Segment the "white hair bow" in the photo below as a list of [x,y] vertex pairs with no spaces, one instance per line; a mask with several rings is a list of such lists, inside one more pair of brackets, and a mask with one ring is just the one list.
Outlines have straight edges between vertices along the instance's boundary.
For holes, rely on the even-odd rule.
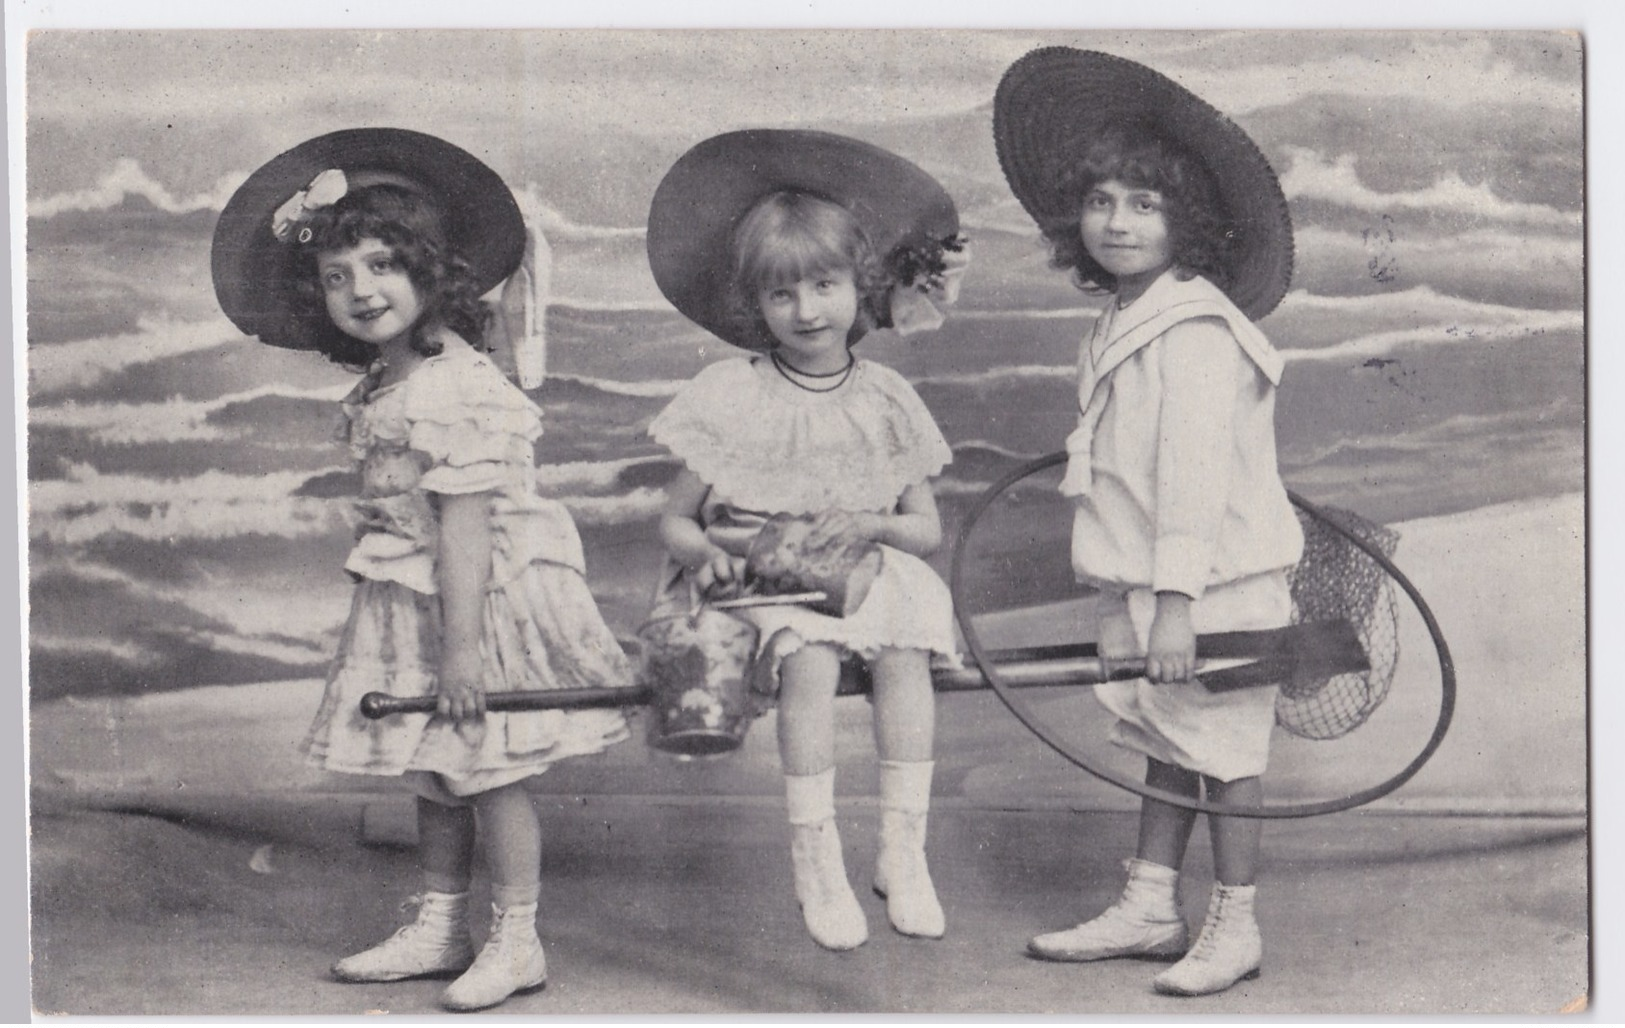
[[[312,211],[331,205],[346,195],[348,188],[347,178],[341,169],[327,169],[318,174],[305,189],[296,193],[277,209],[272,218],[272,233],[278,241],[288,242],[296,226],[305,220]],[[298,243],[309,242],[311,230],[304,228],[299,232]]]

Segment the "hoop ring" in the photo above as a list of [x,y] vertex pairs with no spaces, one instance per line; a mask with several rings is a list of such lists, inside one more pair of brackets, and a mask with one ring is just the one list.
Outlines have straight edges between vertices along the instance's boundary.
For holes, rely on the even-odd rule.
[[1325,524],[1373,559],[1404,591],[1427,626],[1439,662],[1441,683],[1439,714],[1431,736],[1416,757],[1387,780],[1336,799],[1293,804],[1236,805],[1212,802],[1153,787],[1091,761],[1032,711],[1007,682],[982,645],[965,602],[964,559],[970,537],[982,515],[1010,487],[1031,475],[1064,463],[1068,455],[1063,451],[1040,457],[1015,468],[988,488],[973,504],[958,533],[952,559],[950,586],[957,618],[968,648],[987,682],[1013,716],[1058,754],[1093,776],[1142,797],[1200,813],[1260,819],[1303,818],[1348,810],[1371,802],[1390,793],[1412,778],[1430,759],[1443,740],[1453,716],[1456,688],[1454,663],[1437,620],[1417,589],[1386,555],[1348,530],[1336,518],[1294,493],[1287,493],[1294,506]]

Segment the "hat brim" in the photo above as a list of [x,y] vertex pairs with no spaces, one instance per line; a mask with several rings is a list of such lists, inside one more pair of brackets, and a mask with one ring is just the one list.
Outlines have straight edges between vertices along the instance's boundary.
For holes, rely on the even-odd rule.
[[216,297],[223,311],[241,331],[268,344],[293,349],[319,349],[322,334],[338,331],[330,322],[314,324],[289,318],[283,279],[289,274],[288,245],[277,240],[271,231],[274,211],[323,171],[334,167],[353,177],[366,171],[407,179],[439,204],[451,247],[470,263],[477,288],[483,293],[509,277],[524,258],[525,232],[523,217],[512,192],[497,173],[467,151],[429,134],[394,128],[356,128],[316,137],[284,152],[250,175],[225,205],[215,227],[211,260]]
[[918,166],[878,146],[848,137],[809,130],[751,129],[727,133],[705,140],[680,157],[660,183],[652,200],[647,230],[647,249],[651,270],[662,293],[686,317],[728,342],[752,351],[770,348],[772,337],[739,324],[731,315],[729,301],[733,233],[739,221],[760,199],[776,191],[801,191],[839,204],[851,212],[882,259],[900,246],[944,241],[959,235],[956,206],[938,181]]
[[994,98],[994,133],[998,156],[1009,185],[1024,207],[1039,223],[1077,217],[1079,212],[1057,189],[1057,169],[1111,123],[1126,121],[1148,124],[1199,158],[1210,171],[1238,238],[1229,266],[1228,297],[1252,319],[1261,319],[1278,305],[1290,284],[1294,252],[1290,213],[1277,176],[1262,152],[1240,126],[1185,88],[1148,67],[1112,55],[1063,47],[1033,50],[1007,69]]

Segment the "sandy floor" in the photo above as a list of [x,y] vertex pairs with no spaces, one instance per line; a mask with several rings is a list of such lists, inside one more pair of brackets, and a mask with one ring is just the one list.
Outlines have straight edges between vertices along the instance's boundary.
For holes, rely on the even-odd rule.
[[[1220,996],[1184,1001],[1155,995],[1149,985],[1158,965],[1123,960],[1088,966],[1043,963],[1021,955],[1028,935],[1065,925],[1108,903],[1121,883],[1118,862],[1133,839],[1132,815],[989,811],[944,804],[934,817],[933,869],[950,918],[950,935],[938,942],[904,939],[886,927],[883,903],[862,890],[873,936],[859,951],[823,952],[804,933],[790,891],[786,830],[779,809],[742,799],[720,802],[596,798],[547,802],[541,929],[552,967],[548,989],[513,1000],[499,1012],[518,1015],[762,1013],[1014,1013],[1212,1016],[1228,1014],[1521,1015],[1548,1017],[1587,991],[1584,826],[1572,821],[1347,815],[1268,826],[1260,914],[1267,950],[1263,977]],[[162,818],[103,812],[42,813],[35,818],[35,1006],[41,1011],[85,1015],[434,1014],[441,982],[343,985],[326,978],[329,963],[388,934],[415,879],[410,849],[358,840],[356,804],[275,804]],[[840,817],[854,884],[863,885],[873,863],[875,812],[847,806]],[[1184,892],[1187,915],[1200,916],[1210,875],[1205,846],[1197,843],[1188,864]]]

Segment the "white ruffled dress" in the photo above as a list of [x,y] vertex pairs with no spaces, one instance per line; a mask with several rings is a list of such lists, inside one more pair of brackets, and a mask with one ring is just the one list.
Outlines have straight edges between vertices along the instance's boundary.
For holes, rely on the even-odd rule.
[[[787,382],[766,357],[728,359],[708,366],[686,385],[648,427],[650,436],[668,449],[711,488],[700,514],[704,527],[749,525],[778,513],[810,514],[829,509],[893,514],[904,491],[938,474],[953,459],[951,450],[922,400],[902,376],[886,366],[859,359],[846,383],[828,392],[811,392]],[[759,651],[769,655],[775,685],[777,663],[807,642],[829,643],[866,660],[889,648],[927,650],[937,666],[958,666],[950,595],[945,583],[923,559],[884,545],[882,569],[860,608],[841,619],[796,606],[763,607],[734,611],[759,629]],[[680,568],[671,561],[656,598],[656,612],[685,609],[689,588]]]
[[343,401],[349,447],[363,474],[356,545],[344,567],[359,582],[320,707],[304,745],[310,762],[329,771],[406,777],[419,793],[447,803],[528,777],[567,757],[598,752],[629,735],[620,709],[488,713],[479,721],[456,723],[432,714],[402,714],[369,721],[359,711],[359,699],[370,690],[410,697],[435,695],[441,656],[442,622],[437,569],[439,495],[488,493],[493,547],[480,650],[486,692],[628,686],[634,677],[631,663],[604,621],[585,583],[583,550],[574,523],[563,505],[534,494],[534,443],[541,433],[540,410],[505,378],[488,358],[453,336],[440,355],[428,359],[404,381],[379,389],[370,375]]

